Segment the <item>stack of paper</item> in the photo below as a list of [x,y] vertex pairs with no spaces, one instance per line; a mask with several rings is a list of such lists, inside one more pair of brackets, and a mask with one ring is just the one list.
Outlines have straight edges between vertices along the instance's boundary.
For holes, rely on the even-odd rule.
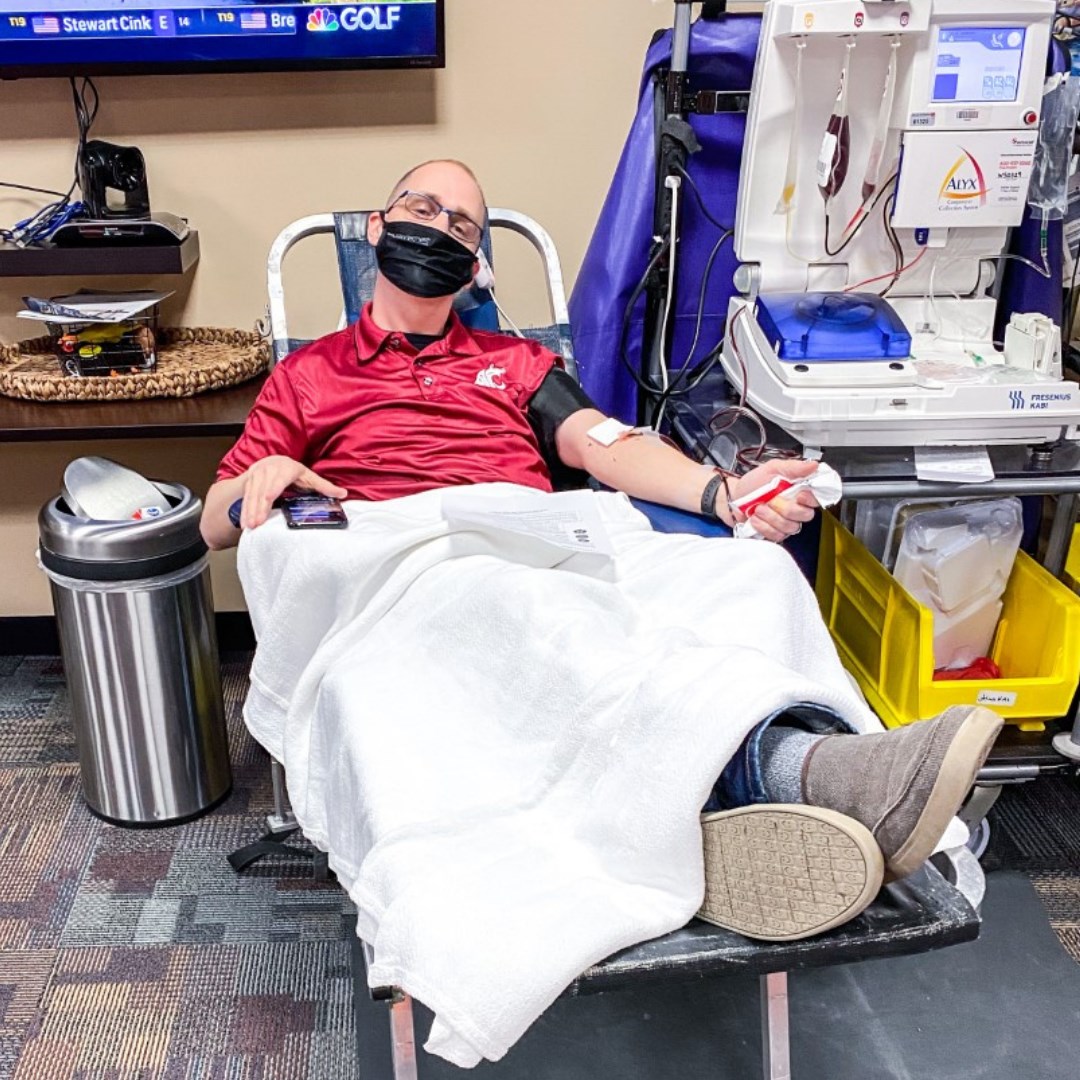
[[139,291],[114,294],[83,292],[51,299],[32,297],[22,297],[27,308],[17,313],[17,317],[42,322],[73,322],[114,324],[133,319],[168,297],[173,293]]

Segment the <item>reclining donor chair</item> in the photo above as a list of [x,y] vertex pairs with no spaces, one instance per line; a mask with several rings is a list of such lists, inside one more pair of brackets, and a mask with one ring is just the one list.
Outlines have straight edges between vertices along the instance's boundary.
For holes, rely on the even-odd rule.
[[[787,973],[792,970],[923,952],[976,938],[984,880],[976,859],[964,848],[940,855],[906,880],[886,886],[874,903],[853,921],[815,939],[783,943],[760,943],[696,919],[678,931],[619,952],[581,974],[564,993],[571,996],[638,987],[644,983],[752,973],[760,977],[763,1076],[768,1080],[791,1078],[788,1035]],[[301,238],[332,232],[336,242],[344,301],[341,326],[354,321],[372,292],[376,269],[374,250],[366,241],[367,212],[312,215],[285,227],[272,244],[268,262],[269,317],[274,363],[306,342],[289,337],[281,267],[286,254]],[[417,1058],[411,997],[395,986],[369,987],[366,973],[372,956],[368,943],[356,939],[353,944],[359,1072],[367,1080],[417,1080],[424,1072]],[[522,332],[562,355],[568,371],[577,376],[559,259],[549,235],[533,220],[518,212],[492,207],[482,248],[489,257],[491,232],[506,229],[528,239],[539,255],[545,270],[552,324]],[[228,856],[238,872],[266,854],[287,851],[314,859],[316,877],[327,877],[327,854],[289,847],[284,841],[301,828],[289,807],[283,766],[272,759],[274,812],[266,818],[269,831],[262,839]],[[727,531],[694,515],[638,503],[659,530],[725,535]],[[471,327],[492,330],[500,328],[493,291],[473,289],[459,299],[459,314]],[[376,1030],[384,1023],[389,1019],[390,1039]]]

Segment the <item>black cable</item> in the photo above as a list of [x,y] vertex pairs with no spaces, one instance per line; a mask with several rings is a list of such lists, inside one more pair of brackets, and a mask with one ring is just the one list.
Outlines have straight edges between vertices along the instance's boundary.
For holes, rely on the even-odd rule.
[[71,205],[73,195],[79,184],[79,165],[83,157],[90,129],[98,112],[100,101],[96,87],[90,78],[82,77],[80,86],[72,76],[69,80],[78,131],[78,139],[72,181],[65,193],[49,192],[59,196],[58,201],[48,204],[32,216],[19,230],[17,238],[12,230],[5,230],[3,234],[7,239],[16,239],[26,247],[44,241],[58,224]]
[[50,189],[43,188],[11,182],[0,181],[0,187],[56,196],[56,197],[64,198],[64,193]]
[[715,260],[724,242],[733,236],[733,229],[723,225],[709,210],[695,181],[681,164],[675,163],[674,169],[690,186],[702,215],[722,233],[707,259],[700,288],[694,336],[686,359],[675,372],[674,382],[669,379],[668,388],[659,393],[655,387],[648,387],[649,398],[655,399],[652,420],[654,427],[668,400],[673,396],[681,396],[696,388],[710,367],[714,366],[719,354],[716,350],[706,356],[702,362],[709,365],[704,372],[694,371],[691,384],[678,390],[678,385],[692,370],[691,365],[700,337],[707,288]]
[[667,401],[676,398],[684,398],[688,396],[694,391],[716,366],[722,358],[725,339],[722,335],[720,340],[716,346],[705,355],[700,363],[692,370],[690,380],[683,386],[676,389],[669,388],[662,397]]
[[723,351],[724,340],[722,336],[718,345],[705,356],[687,385],[673,394],[673,396],[687,396],[702,382],[721,359]]
[[702,213],[716,228],[722,232],[732,232],[731,228],[720,223],[717,219],[708,209],[699,188],[694,180],[682,165],[676,163],[674,167],[677,172],[689,183],[695,195],[699,207]]
[[668,237],[663,237],[649,261],[641,278],[631,294],[624,311],[618,350],[620,360],[640,390],[652,398],[656,396],[656,389],[643,379],[630,362],[626,352],[627,337],[634,308],[646,286],[650,277],[661,259],[668,249],[670,241]]
[[896,232],[891,223],[891,211],[895,207],[896,195],[895,190],[890,197],[883,203],[883,224],[894,254],[894,274],[886,287],[879,295],[883,298],[897,283],[904,269],[904,256],[903,249]]
[[679,385],[691,370],[693,357],[700,339],[700,333],[703,321],[707,288],[715,261],[724,242],[733,235],[729,230],[724,232],[715,244],[709,256],[703,273],[699,296],[694,336],[686,359],[680,367],[669,373],[668,387],[659,395],[653,411],[652,426],[656,425],[669,399],[674,396],[683,396],[699,384],[695,381],[692,386],[684,387],[680,390]]
[[[619,347],[619,358],[639,389],[655,402],[655,409],[662,408],[669,395],[669,391],[660,391],[642,378],[630,362],[626,352],[626,341],[633,310],[651,275],[669,247],[670,238],[665,237],[651,258],[640,280],[630,296],[623,315]],[[686,361],[679,370],[679,378],[686,374],[699,338],[708,278],[713,263],[723,243],[733,235],[733,230],[721,224],[709,210],[695,181],[681,165],[676,164],[675,169],[690,185],[702,215],[721,231],[721,235],[713,249],[707,263],[699,297],[699,304],[693,345]],[[688,392],[700,382],[699,376],[692,384],[678,393]],[[706,363],[713,354],[708,354],[705,359]]]
[[699,296],[694,336],[686,359],[678,370],[680,378],[690,366],[699,341],[704,309],[705,298],[714,263],[724,242],[731,238],[733,234],[731,230],[726,230],[716,242],[707,260],[703,274]]

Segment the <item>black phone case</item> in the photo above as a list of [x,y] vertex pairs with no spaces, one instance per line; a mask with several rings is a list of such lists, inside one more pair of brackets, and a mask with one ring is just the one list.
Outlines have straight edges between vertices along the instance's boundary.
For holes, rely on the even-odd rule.
[[[340,504],[336,499],[317,499],[301,497],[295,500],[284,499],[282,505],[287,527],[291,529],[338,529],[347,527],[348,521]],[[298,510],[305,504],[309,506],[323,506],[343,516],[332,520],[318,521],[310,521],[294,520],[292,513],[294,504]]]

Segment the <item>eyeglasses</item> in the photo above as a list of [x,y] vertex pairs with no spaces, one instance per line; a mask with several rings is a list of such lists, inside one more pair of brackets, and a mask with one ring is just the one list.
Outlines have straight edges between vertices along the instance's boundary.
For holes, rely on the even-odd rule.
[[400,204],[411,217],[424,222],[434,222],[441,213],[447,215],[449,223],[449,233],[456,239],[468,246],[475,247],[479,242],[484,229],[464,213],[447,209],[430,195],[406,189],[387,208],[387,213]]

